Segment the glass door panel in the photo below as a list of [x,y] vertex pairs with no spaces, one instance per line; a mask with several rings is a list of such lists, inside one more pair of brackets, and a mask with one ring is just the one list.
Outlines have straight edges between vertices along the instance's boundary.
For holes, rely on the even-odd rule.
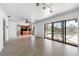
[[55,40],[62,41],[63,39],[62,26],[62,22],[55,22],[57,23],[53,23],[53,39]]
[[52,34],[51,28],[52,24],[45,24],[45,37],[48,38],[52,38],[51,34]]
[[71,21],[66,21],[66,43],[68,43],[76,45],[78,44],[78,21],[76,20],[69,20]]

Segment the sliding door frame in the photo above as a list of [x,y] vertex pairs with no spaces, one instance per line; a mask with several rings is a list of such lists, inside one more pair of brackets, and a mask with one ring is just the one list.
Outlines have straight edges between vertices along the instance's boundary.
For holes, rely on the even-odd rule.
[[[67,38],[66,40],[66,21],[71,21],[75,20],[73,21],[77,20],[78,22],[78,18],[73,18],[75,19],[71,19],[65,20],[65,43],[71,45],[78,47],[78,45],[73,44],[66,42]],[[79,30],[79,29],[78,28],[78,30]]]
[[54,34],[54,23],[61,23],[61,26],[62,33],[64,36],[63,28],[64,26],[62,24],[65,22],[63,21],[58,21],[56,22],[52,22],[52,40],[59,41],[57,42],[62,42],[63,44],[64,40],[64,37],[62,37],[62,41],[58,40],[56,40],[53,38]]
[[[79,19],[77,18],[73,18],[75,19],[71,19],[59,21],[55,22],[49,23],[44,24],[44,38],[48,39],[59,42],[70,45],[77,47],[79,46],[77,45],[76,45],[69,43],[66,42],[66,21],[77,20]],[[64,26],[62,26],[62,31],[64,29],[63,33],[64,37],[63,37],[62,41],[56,40],[53,38],[54,32],[54,23],[59,23],[57,22],[62,22]],[[51,37],[51,39],[46,37],[45,36],[45,29],[46,31],[45,25],[48,24],[52,24],[51,29],[52,34],[51,32],[52,39]]]

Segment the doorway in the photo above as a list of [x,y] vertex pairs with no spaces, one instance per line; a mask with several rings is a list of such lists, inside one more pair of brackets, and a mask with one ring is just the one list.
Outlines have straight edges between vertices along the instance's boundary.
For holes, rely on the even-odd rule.
[[23,36],[28,35],[32,35],[32,28],[33,27],[29,26],[18,25],[17,28],[18,28],[17,33],[18,36]]

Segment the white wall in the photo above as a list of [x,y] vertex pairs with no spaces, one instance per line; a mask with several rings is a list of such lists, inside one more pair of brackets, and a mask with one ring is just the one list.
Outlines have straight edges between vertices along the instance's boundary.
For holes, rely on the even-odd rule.
[[[3,48],[3,18],[6,22],[7,20],[6,24],[5,29],[8,30],[7,28],[8,24],[7,25],[8,20],[6,15],[5,14],[2,10],[0,7],[0,53]],[[7,30],[5,36],[6,39],[5,40],[9,39],[8,38],[7,34],[8,32]]]
[[0,11],[0,53],[3,47],[3,18],[1,10]]
[[14,21],[9,21],[8,24],[8,35],[9,39],[16,39],[17,37],[17,23]]
[[5,41],[9,40],[8,37],[8,19],[6,15],[4,19],[5,21]]

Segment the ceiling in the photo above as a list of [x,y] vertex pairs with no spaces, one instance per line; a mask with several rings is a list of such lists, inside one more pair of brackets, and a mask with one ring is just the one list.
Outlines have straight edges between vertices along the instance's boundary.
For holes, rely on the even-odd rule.
[[[24,21],[22,20],[26,21],[24,20],[28,19],[33,22],[44,19],[45,18],[56,15],[60,13],[66,12],[74,9],[79,7],[79,4],[77,3],[45,3],[45,5],[43,3],[40,3],[39,6],[35,6],[37,5],[34,3],[0,3],[0,8],[1,6],[4,12],[5,12],[7,16],[11,16],[15,18],[17,19],[15,20],[20,20]],[[52,10],[54,12],[51,13],[48,11]],[[43,9],[44,5],[46,8],[45,10]]]

